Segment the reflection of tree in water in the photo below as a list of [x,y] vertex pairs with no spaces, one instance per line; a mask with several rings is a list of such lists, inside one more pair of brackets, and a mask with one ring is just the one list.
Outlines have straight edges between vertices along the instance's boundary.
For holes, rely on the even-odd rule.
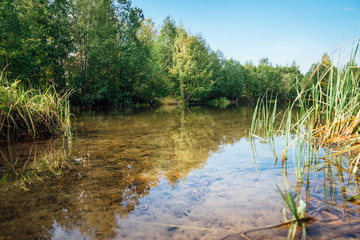
[[[96,238],[112,238],[116,236],[117,221],[116,217],[127,217],[128,213],[134,210],[140,199],[144,197],[148,194],[151,187],[155,187],[157,183],[155,178],[153,182],[151,177],[143,175],[143,166],[139,165],[133,165],[130,169],[125,162],[116,165],[118,169],[114,174],[101,177],[95,172],[99,166],[95,164],[90,167],[86,167],[78,166],[77,171],[69,171],[66,177],[55,179],[41,183],[34,187],[31,192],[25,193],[22,191],[13,192],[9,195],[2,196],[2,205],[0,212],[2,235],[15,239],[34,238],[41,236],[50,237],[53,229],[54,220],[64,229],[71,231],[78,229],[83,235]],[[22,226],[22,230],[20,232],[15,228]],[[90,157],[87,161],[91,161]]]
[[[147,196],[151,188],[157,186],[163,175],[171,186],[175,187],[180,180],[185,180],[189,173],[204,166],[212,152],[218,151],[222,144],[231,144],[243,137],[248,129],[251,116],[251,110],[244,108],[228,110],[193,108],[192,109],[158,110],[154,112],[144,112],[127,116],[117,114],[101,115],[89,115],[79,122],[79,130],[77,138],[73,140],[71,157],[76,167],[63,173],[60,178],[50,178],[50,180],[31,187],[31,192],[15,191],[1,196],[0,216],[2,235],[12,238],[24,238],[51,237],[55,222],[67,231],[79,231],[83,235],[92,238],[115,238],[117,233],[117,217],[126,218],[131,211],[139,204],[139,200]],[[18,226],[22,226],[22,231],[17,230]]]

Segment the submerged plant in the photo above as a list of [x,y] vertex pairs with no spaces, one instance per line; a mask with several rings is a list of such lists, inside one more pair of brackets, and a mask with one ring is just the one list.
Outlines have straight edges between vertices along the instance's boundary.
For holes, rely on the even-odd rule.
[[[293,197],[290,193],[288,187],[286,183],[285,189],[285,193],[282,192],[280,188],[276,185],[278,190],[280,193],[286,205],[286,207],[284,207],[282,212],[285,220],[287,222],[291,225],[290,226],[288,234],[288,239],[294,239],[297,231],[297,227],[299,226],[302,228],[303,238],[306,239],[306,227],[305,222],[309,221],[312,218],[306,217],[305,212],[306,208],[306,204],[303,200],[299,200],[298,204],[297,205]],[[292,214],[292,218],[289,218],[286,212],[286,209],[289,209],[291,214]]]

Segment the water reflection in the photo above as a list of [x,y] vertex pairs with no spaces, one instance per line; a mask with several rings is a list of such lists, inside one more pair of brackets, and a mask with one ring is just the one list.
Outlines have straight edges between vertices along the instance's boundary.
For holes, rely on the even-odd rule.
[[50,173],[53,175],[57,176],[61,175],[61,170],[67,167],[72,168],[72,163],[69,159],[69,154],[71,145],[68,139],[61,138],[44,141],[40,141],[29,143],[20,143],[16,145],[9,145],[0,147],[0,175],[1,173],[0,182],[0,192],[6,192],[10,189],[15,188],[19,188],[28,191],[28,186],[39,182],[45,180],[47,174]]
[[[256,227],[273,224],[282,220],[281,210],[283,204],[274,184],[284,182],[280,164],[275,165],[273,156],[281,154],[282,147],[278,141],[271,146],[257,141],[257,153],[255,166],[252,155],[251,142],[248,138],[252,114],[252,107],[243,106],[238,108],[223,109],[196,107],[186,108],[171,107],[125,114],[116,111],[104,112],[87,112],[77,117],[76,131],[71,142],[54,141],[42,142],[34,146],[17,145],[10,150],[6,148],[1,150],[8,159],[16,159],[18,168],[22,169],[30,155],[39,159],[49,159],[41,161],[43,166],[50,163],[51,158],[60,164],[53,167],[53,171],[34,171],[45,180],[25,185],[31,191],[25,192],[21,189],[12,188],[0,195],[0,238],[21,239],[48,238],[65,239],[124,239],[213,238],[234,237],[239,239],[240,235],[232,234]],[[346,186],[348,176],[337,171],[335,165],[328,166],[318,163],[308,176],[308,184],[299,185],[300,195],[307,191],[309,195],[307,202],[313,215],[341,212],[336,205],[345,206],[338,191],[350,193]],[[286,237],[287,229],[274,229],[253,235],[255,239],[263,237]],[[352,211],[346,211],[353,218],[358,216],[353,207],[346,206]],[[319,173],[326,174],[325,179],[333,179],[325,182],[319,182]],[[321,223],[319,227],[308,230],[315,232],[317,228],[323,228],[323,232],[329,230]],[[288,177],[290,181],[294,178],[289,171]],[[304,191],[310,183],[315,185]],[[2,167],[6,158],[2,158]],[[289,162],[289,169],[294,166]],[[337,234],[341,236],[342,228]],[[348,223],[341,225],[347,227]]]
[[[196,169],[201,169],[206,165],[208,157],[213,153],[218,151],[224,144],[234,143],[246,135],[249,125],[248,118],[251,114],[251,109],[244,107],[228,112],[216,109],[208,109],[196,108],[159,109],[149,112],[142,112],[131,115],[125,115],[116,112],[102,113],[90,112],[78,118],[77,132],[71,146],[72,151],[67,151],[68,157],[75,167],[64,170],[61,177],[47,176],[46,181],[27,186],[31,191],[26,193],[21,190],[16,190],[1,196],[1,203],[0,213],[2,234],[7,237],[14,238],[24,238],[51,237],[54,233],[56,224],[70,233],[76,229],[84,236],[92,238],[112,238],[116,237],[117,217],[126,218],[135,208],[139,204],[139,200],[147,196],[151,188],[155,188],[161,180],[165,180],[173,189],[181,181],[185,181],[188,175]],[[17,159],[19,168],[25,165],[24,161],[30,157],[36,159],[51,158],[38,155],[40,151],[45,156],[45,152],[62,150],[58,144],[43,142],[36,145],[36,151],[33,146],[17,145],[11,151],[2,149],[6,156],[15,155],[10,159]],[[58,155],[54,154],[52,159],[59,159]],[[23,226],[21,233],[17,230],[19,226]],[[4,157],[1,163],[5,163]]]

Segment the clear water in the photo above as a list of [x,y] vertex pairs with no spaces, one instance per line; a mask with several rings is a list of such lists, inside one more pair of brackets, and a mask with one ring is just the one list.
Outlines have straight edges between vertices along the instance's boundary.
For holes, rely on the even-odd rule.
[[[6,162],[16,162],[16,168],[23,168],[25,162],[33,162],[27,164],[26,169],[37,169],[33,175],[22,172],[32,183],[24,183],[28,191],[11,186],[0,194],[0,239],[34,239],[39,238],[62,239],[247,239],[286,239],[289,226],[251,230],[281,223],[284,219],[281,212],[285,204],[276,187],[285,188],[284,172],[290,184],[290,190],[307,203],[307,214],[316,220],[307,224],[307,239],[355,239],[360,237],[359,212],[358,201],[347,201],[343,199],[359,194],[359,186],[355,178],[350,181],[347,171],[349,161],[346,157],[325,161],[315,157],[310,167],[304,169],[303,182],[298,184],[291,156],[282,169],[281,154],[285,144],[282,136],[275,137],[273,144],[249,137],[253,108],[245,106],[222,109],[199,107],[186,108],[168,107],[152,110],[138,111],[125,114],[117,111],[78,113],[71,143],[56,140],[2,147],[2,177],[6,174]],[[62,171],[44,171],[47,167],[52,166],[49,162],[63,164]],[[301,228],[296,236],[301,238]]]

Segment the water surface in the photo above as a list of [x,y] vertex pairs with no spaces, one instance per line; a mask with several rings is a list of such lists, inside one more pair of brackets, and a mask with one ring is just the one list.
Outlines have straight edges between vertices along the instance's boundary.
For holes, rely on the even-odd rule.
[[[34,144],[20,144],[10,147],[2,147],[2,167],[5,161],[18,161],[17,166],[30,159],[43,159],[31,167],[40,170],[27,178],[34,180],[33,184],[24,183],[28,191],[12,187],[0,195],[0,239],[34,239],[39,238],[62,239],[245,239],[241,232],[270,225],[279,224],[284,220],[281,211],[285,205],[275,184],[284,189],[285,181],[284,172],[291,185],[289,189],[307,203],[307,213],[316,219],[307,226],[309,239],[355,239],[360,237],[358,201],[345,201],[347,197],[359,194],[358,181],[351,181],[345,170],[349,161],[344,157],[332,161],[314,160],[311,166],[305,169],[304,182],[297,184],[293,162],[290,156],[283,169],[280,158],[284,145],[284,137],[276,136],[272,144],[249,137],[253,108],[244,106],[222,109],[199,107],[186,108],[170,107],[126,113],[119,111],[95,111],[77,115],[75,132],[71,141],[64,144],[61,140],[45,141]],[[286,239],[288,228],[286,226],[245,233],[249,239]],[[54,159],[63,167],[61,172],[43,173],[43,169]]]

